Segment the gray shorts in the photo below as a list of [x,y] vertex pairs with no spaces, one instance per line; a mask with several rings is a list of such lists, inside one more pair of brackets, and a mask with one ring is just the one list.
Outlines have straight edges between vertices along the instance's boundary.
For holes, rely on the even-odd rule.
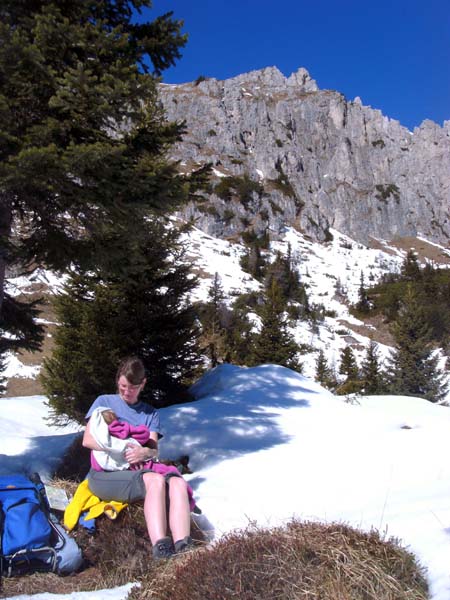
[[[148,473],[152,473],[152,471],[147,469],[137,470],[111,471],[96,471],[91,469],[88,474],[88,485],[91,492],[100,499],[106,501],[113,500],[121,502],[133,503],[145,499],[145,486],[143,480],[143,474]],[[166,481],[172,476],[178,476],[173,473],[168,473],[165,477]]]

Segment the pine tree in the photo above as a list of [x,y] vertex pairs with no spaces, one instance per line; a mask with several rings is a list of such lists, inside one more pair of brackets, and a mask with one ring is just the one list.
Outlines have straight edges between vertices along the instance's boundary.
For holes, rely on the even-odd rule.
[[225,352],[225,330],[223,320],[227,309],[225,303],[226,296],[224,292],[219,274],[216,272],[208,292],[208,301],[204,306],[201,312],[202,333],[201,338],[202,347],[206,352],[209,358],[211,367],[214,368],[224,356]]
[[329,389],[334,389],[337,384],[335,375],[333,369],[329,365],[325,356],[324,350],[320,349],[316,361],[315,378],[320,384]]
[[373,395],[385,393],[389,390],[386,382],[386,375],[383,373],[379,358],[378,346],[372,339],[367,348],[366,353],[361,365],[361,377],[364,388],[364,393]]
[[367,291],[364,284],[364,276],[361,270],[360,281],[360,285],[358,291],[358,301],[356,305],[357,310],[361,313],[368,313],[370,310],[370,304],[368,296]]
[[403,302],[396,320],[390,328],[395,341],[395,349],[391,358],[391,367],[390,386],[392,393],[421,397],[436,403],[446,395],[446,388],[443,377],[438,368],[437,359],[433,354],[433,349],[430,343],[431,331],[424,314],[424,310],[418,300],[418,296],[413,287],[409,284]]
[[110,240],[111,246],[123,245],[128,251],[123,254],[120,273],[113,264],[108,271],[103,264],[97,271],[73,274],[66,285],[65,292],[55,298],[56,318],[60,324],[55,334],[55,349],[51,357],[44,361],[42,381],[57,423],[69,417],[83,422],[84,415],[92,402],[101,393],[115,392],[115,370],[120,359],[127,355],[138,355],[144,362],[148,375],[148,381],[141,397],[158,407],[186,400],[186,387],[198,373],[200,356],[197,344],[196,317],[192,308],[185,300],[196,283],[189,274],[190,267],[183,258],[183,249],[177,244],[177,231],[167,228],[163,222],[148,222],[146,232],[130,228]]
[[251,362],[254,365],[266,363],[272,363],[284,366],[297,371],[301,373],[301,365],[298,360],[298,356],[300,349],[293,337],[288,331],[286,318],[284,313],[285,305],[280,289],[276,281],[273,281],[270,288],[267,293],[265,302],[261,309],[260,313],[262,324],[261,329],[259,334],[255,335],[254,341],[253,354]]
[[401,276],[405,281],[416,282],[421,278],[421,271],[417,256],[417,255],[413,250],[409,250],[405,258],[401,267]]
[[110,226],[136,207],[164,211],[177,205],[189,192],[173,165],[168,164],[165,155],[168,145],[180,137],[181,126],[166,122],[157,100],[156,76],[173,64],[186,40],[180,32],[181,22],[172,20],[170,12],[151,22],[135,23],[132,11],[151,6],[151,0],[93,0],[89,2],[62,2],[47,0],[2,0],[0,11],[0,309],[3,328],[9,331],[10,325],[4,313],[6,267],[17,263],[29,268],[40,265],[59,270],[74,262],[88,268],[102,247],[97,244],[95,253],[90,245],[105,225]]
[[341,395],[360,392],[362,388],[362,384],[358,367],[354,353],[350,346],[346,346],[341,352],[341,361],[339,369],[339,373],[344,376],[344,382],[337,388],[337,393]]
[[246,365],[250,363],[253,350],[253,338],[252,331],[253,327],[247,315],[247,311],[241,308],[234,306],[232,310],[229,314],[229,319],[225,328],[225,352],[224,361],[239,365]]

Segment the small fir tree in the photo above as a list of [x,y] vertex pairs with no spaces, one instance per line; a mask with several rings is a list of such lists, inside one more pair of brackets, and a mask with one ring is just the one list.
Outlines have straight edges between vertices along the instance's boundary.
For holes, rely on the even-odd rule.
[[445,395],[447,391],[443,374],[439,372],[437,359],[433,354],[433,349],[430,342],[431,336],[431,331],[424,314],[424,310],[412,285],[408,285],[404,299],[396,320],[390,328],[395,341],[395,349],[390,360],[390,388],[393,393],[421,397],[434,402],[440,401]]
[[402,264],[401,269],[401,276],[403,280],[413,282],[417,282],[421,277],[421,272],[420,265],[418,261],[417,254],[413,250],[409,250]]
[[333,389],[337,386],[336,378],[335,374],[333,370],[329,365],[326,358],[324,351],[320,349],[316,360],[315,379],[322,385],[328,389]]
[[338,386],[337,393],[341,395],[360,392],[362,388],[362,384],[358,367],[354,353],[351,347],[347,345],[341,352],[341,361],[339,369],[339,373],[344,376],[344,381]]
[[223,359],[225,352],[225,336],[224,317],[227,310],[225,303],[226,296],[224,292],[219,274],[216,272],[208,292],[208,301],[203,307],[201,311],[200,317],[202,325],[201,346],[206,352],[209,358],[211,368],[214,368]]
[[234,307],[229,314],[229,320],[225,332],[225,361],[231,363],[239,365],[247,365],[251,362],[251,358],[253,350],[253,336],[252,332],[253,328],[252,324],[249,319],[246,310],[238,307]]
[[253,365],[268,363],[272,363],[284,366],[297,371],[301,373],[301,364],[299,363],[298,356],[300,349],[293,337],[288,331],[287,322],[284,311],[285,307],[281,291],[275,279],[267,293],[265,303],[261,306],[260,314],[262,325],[259,334],[255,335],[254,340],[253,355],[251,360]]
[[377,344],[372,339],[368,346],[361,365],[361,376],[364,392],[366,394],[376,395],[384,393],[388,391],[385,373],[382,370],[380,363],[378,348]]
[[360,281],[360,285],[358,291],[358,301],[356,305],[356,309],[361,313],[365,314],[370,311],[370,303],[367,291],[364,284],[364,276],[361,270]]

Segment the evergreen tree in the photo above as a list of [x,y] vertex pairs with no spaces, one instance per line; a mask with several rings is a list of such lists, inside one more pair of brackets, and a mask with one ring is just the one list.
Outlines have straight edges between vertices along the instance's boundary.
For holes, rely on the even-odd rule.
[[365,394],[370,394],[374,395],[384,393],[389,390],[386,381],[386,376],[383,372],[380,363],[377,344],[372,339],[367,348],[366,353],[361,365],[361,376]]
[[137,206],[164,212],[173,207],[189,193],[175,167],[167,162],[165,155],[168,145],[180,137],[181,126],[166,123],[156,97],[156,76],[173,64],[186,40],[180,32],[181,22],[172,20],[170,12],[151,22],[136,23],[132,11],[151,6],[151,0],[93,0],[89,2],[38,0],[2,0],[0,10],[0,310],[3,328],[9,332],[10,324],[4,311],[8,296],[4,295],[6,266],[20,264],[29,267],[41,265],[60,270],[74,261],[88,268],[103,246],[97,244],[95,253],[90,244],[105,227],[115,223]]
[[329,365],[325,356],[324,350],[320,349],[316,361],[315,378],[320,384],[329,389],[334,389],[337,384],[335,375],[333,369]]
[[445,396],[446,390],[442,374],[438,371],[437,358],[433,356],[433,350],[430,343],[431,331],[424,314],[424,310],[413,287],[409,284],[397,318],[391,328],[395,343],[395,349],[391,358],[391,368],[390,385],[392,393],[421,397],[436,402],[440,400]]
[[361,313],[368,313],[370,310],[370,304],[366,288],[365,289],[363,272],[361,271],[360,281],[360,285],[358,291],[358,301],[356,305],[357,310]]
[[413,250],[408,250],[407,254],[401,267],[401,276],[405,281],[416,282],[421,278],[421,271],[417,256]]
[[262,323],[260,333],[255,336],[254,340],[253,355],[250,362],[254,365],[266,363],[272,363],[284,366],[297,371],[301,373],[301,366],[298,360],[298,356],[300,349],[293,337],[289,332],[287,327],[287,323],[284,311],[285,307],[281,291],[276,281],[273,281],[266,295],[266,300],[260,311],[260,315]]
[[241,308],[234,306],[229,315],[229,320],[225,329],[225,352],[224,361],[239,365],[247,365],[251,360],[253,345],[252,325],[247,315],[247,311]]
[[275,280],[280,289],[283,299],[286,304],[290,301],[297,301],[307,306],[307,299],[304,287],[300,282],[300,278],[293,261],[291,245],[289,243],[286,255],[282,255],[281,252],[277,252],[274,261],[266,267],[265,284],[266,289],[270,289],[273,280]]
[[109,240],[111,246],[124,245],[128,252],[123,255],[120,274],[113,264],[108,271],[103,264],[100,269],[71,276],[63,293],[56,298],[56,317],[60,325],[55,334],[55,349],[52,356],[44,361],[42,380],[56,421],[63,421],[66,416],[83,422],[84,414],[98,394],[115,391],[115,371],[119,360],[127,355],[138,355],[144,362],[148,375],[148,382],[141,397],[158,407],[186,400],[186,387],[197,373],[199,362],[199,353],[196,343],[197,334],[193,309],[186,302],[186,297],[196,283],[189,275],[189,267],[183,259],[183,250],[177,243],[177,231],[166,228],[163,222],[148,222],[146,232],[131,229],[116,234]]
[[341,361],[339,369],[339,373],[344,376],[344,382],[337,388],[337,393],[341,395],[358,392],[362,390],[362,384],[357,363],[352,349],[350,346],[346,346],[341,352]]
[[225,352],[225,339],[224,316],[227,311],[225,303],[225,295],[219,274],[216,271],[214,278],[208,291],[208,301],[204,306],[201,312],[202,333],[201,338],[203,348],[209,357],[211,367],[214,368],[224,356]]

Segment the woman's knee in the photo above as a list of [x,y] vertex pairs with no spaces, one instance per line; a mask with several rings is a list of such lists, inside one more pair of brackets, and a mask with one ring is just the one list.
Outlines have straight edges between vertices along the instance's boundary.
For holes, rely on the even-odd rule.
[[160,474],[156,473],[143,473],[143,481],[147,492],[152,489],[154,490],[158,489],[159,490],[165,488],[165,481],[164,477]]
[[180,477],[170,477],[169,481],[168,481],[170,493],[187,493],[187,485],[184,479]]

